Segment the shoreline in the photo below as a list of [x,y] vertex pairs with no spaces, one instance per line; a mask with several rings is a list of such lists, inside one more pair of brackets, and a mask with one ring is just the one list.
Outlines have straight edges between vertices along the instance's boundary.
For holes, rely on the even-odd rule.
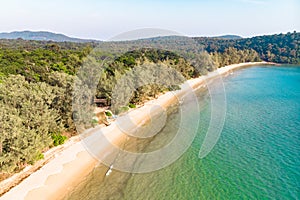
[[[96,167],[99,162],[90,154],[84,146],[83,142],[79,141],[75,141],[67,145],[63,146],[61,151],[57,152],[41,167],[24,179],[18,184],[0,197],[0,199],[40,199],[41,195],[45,199],[59,199],[64,197],[73,187],[79,183]],[[150,118],[149,111],[155,105],[159,105],[164,108],[165,108],[177,101],[179,97],[185,94],[191,90],[195,90],[200,87],[206,84],[206,82],[214,79],[219,75],[225,75],[239,69],[252,66],[261,65],[277,65],[276,63],[260,62],[251,62],[249,63],[245,63],[235,64],[219,68],[216,70],[198,78],[189,80],[182,84],[181,90],[175,92],[168,92],[160,96],[156,99],[148,101],[144,105],[125,114],[125,115],[130,117],[136,126],[141,125]],[[125,135],[117,126],[114,121],[109,127],[97,126],[96,128],[90,129],[87,132],[92,135],[100,130],[112,143],[117,145],[125,139]],[[101,146],[101,149],[97,148],[101,154],[106,154],[111,150],[107,147],[96,144],[95,145]],[[4,181],[9,182],[10,177],[0,183],[0,186]]]

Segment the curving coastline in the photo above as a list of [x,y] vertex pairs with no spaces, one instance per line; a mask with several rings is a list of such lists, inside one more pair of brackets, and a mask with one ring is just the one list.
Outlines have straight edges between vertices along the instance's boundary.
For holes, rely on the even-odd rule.
[[[93,168],[97,165],[98,161],[93,158],[84,147],[83,142],[75,142],[75,143],[67,147],[60,152],[56,154],[56,157],[25,179],[19,184],[3,195],[0,199],[42,199],[59,199],[66,195],[71,188],[78,183],[93,170]],[[269,64],[274,65],[274,63],[260,62],[254,62],[250,63],[243,63],[226,66],[208,74],[195,79],[189,80],[182,85],[182,89],[176,92],[176,96],[171,91],[162,95],[157,99],[148,102],[143,106],[126,114],[134,121],[136,125],[139,125],[149,118],[148,112],[153,106],[158,104],[163,107],[167,107],[171,104],[177,101],[177,98],[186,93],[191,89],[195,89],[205,84],[205,81],[212,79],[219,75],[224,75],[238,69],[245,67],[256,65]],[[97,127],[88,131],[92,134],[100,130],[100,129],[111,142],[117,145],[123,140],[125,139],[125,135],[118,128],[114,122],[110,127]],[[105,147],[101,147],[98,153],[105,153],[109,152],[109,148]]]

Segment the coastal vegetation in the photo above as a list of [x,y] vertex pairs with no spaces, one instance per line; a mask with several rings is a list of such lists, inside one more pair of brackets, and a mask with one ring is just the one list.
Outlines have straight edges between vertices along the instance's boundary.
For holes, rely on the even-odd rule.
[[[50,148],[64,143],[67,138],[76,134],[74,119],[75,114],[72,107],[74,91],[73,86],[76,79],[75,75],[86,60],[86,56],[93,55],[93,64],[98,65],[107,59],[111,60],[105,67],[97,86],[96,93],[89,101],[92,107],[94,98],[106,100],[106,106],[112,106],[112,92],[118,81],[123,75],[141,65],[149,64],[165,65],[177,71],[182,75],[183,79],[175,83],[168,82],[164,85],[150,84],[136,88],[128,104],[119,106],[114,114],[124,112],[164,92],[179,89],[179,84],[185,80],[197,77],[222,66],[243,62],[264,61],[295,64],[300,64],[299,40],[300,33],[290,33],[241,39],[207,38],[194,38],[193,46],[187,41],[179,37],[165,38],[157,38],[133,41],[101,43],[93,42],[82,43],[39,41],[29,41],[20,39],[12,40],[0,39],[0,107],[1,111],[0,120],[0,179],[22,169],[27,165],[43,158],[43,152]],[[150,43],[159,43],[166,46],[166,49],[153,48]],[[106,47],[110,46],[111,53],[106,48],[93,52],[92,49],[99,45]],[[82,122],[87,127],[92,126],[93,122],[92,118]],[[157,73],[157,78],[163,79],[169,74]],[[127,50],[120,54],[118,45]],[[137,44],[145,47],[136,49]],[[113,116],[109,111],[106,116]],[[149,75],[143,74],[145,78]]]
[[286,34],[279,34],[259,36],[248,38],[230,40],[226,39],[210,38],[194,38],[197,42],[204,46],[205,50],[210,53],[215,52],[224,53],[230,46],[239,50],[252,50],[256,51],[261,59],[268,62],[282,63],[295,64],[300,64],[300,47],[299,49],[300,41],[300,33],[293,31],[295,32],[290,32]]

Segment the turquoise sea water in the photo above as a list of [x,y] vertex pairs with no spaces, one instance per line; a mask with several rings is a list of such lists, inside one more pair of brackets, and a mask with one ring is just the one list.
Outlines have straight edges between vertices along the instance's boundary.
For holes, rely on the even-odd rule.
[[[192,119],[200,119],[200,123],[198,133],[192,145],[183,156],[171,165],[161,170],[144,174],[132,174],[113,171],[110,176],[105,176],[108,167],[100,165],[78,186],[64,199],[126,199],[130,200],[141,199],[145,200],[176,199],[182,200],[199,199],[300,199],[300,67],[283,66],[277,67],[256,66],[239,70],[223,79],[226,91],[227,103],[227,110],[225,124],[220,139],[208,156],[203,159],[198,158],[199,150],[206,132],[210,118],[210,102],[209,95],[204,91],[198,91],[198,97],[202,112],[196,113],[192,107],[188,117]],[[138,146],[147,144],[149,149],[154,149],[153,145],[159,146],[173,137],[177,122],[180,118],[178,111],[169,116],[167,126],[151,142],[139,143],[135,141],[131,143]]]

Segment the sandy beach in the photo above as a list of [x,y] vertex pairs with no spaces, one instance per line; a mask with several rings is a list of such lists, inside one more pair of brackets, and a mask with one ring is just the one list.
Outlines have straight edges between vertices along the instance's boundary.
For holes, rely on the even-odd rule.
[[[78,141],[70,145],[55,155],[53,159],[22,181],[22,182],[0,197],[0,200],[25,199],[32,200],[39,199],[60,199],[66,195],[72,188],[78,184],[96,167],[99,162],[91,155],[85,147],[84,142]],[[260,62],[251,62],[231,65],[220,68],[213,72],[211,72],[204,76],[186,81],[185,83],[181,85],[181,90],[174,92],[168,92],[160,96],[156,99],[148,102],[143,106],[127,113],[134,125],[138,126],[144,123],[151,118],[150,109],[152,113],[155,105],[158,105],[162,108],[166,108],[178,100],[182,96],[188,92],[206,84],[206,81],[210,80],[220,75],[224,75],[240,68],[257,65],[268,64],[272,64],[274,63]],[[105,127],[101,126],[88,130],[89,134],[88,139],[100,131],[112,144],[119,145],[127,137],[114,122],[109,126]],[[95,142],[95,148],[97,148],[99,154],[108,154],[110,150],[110,147]],[[130,129],[135,127],[126,127]]]

